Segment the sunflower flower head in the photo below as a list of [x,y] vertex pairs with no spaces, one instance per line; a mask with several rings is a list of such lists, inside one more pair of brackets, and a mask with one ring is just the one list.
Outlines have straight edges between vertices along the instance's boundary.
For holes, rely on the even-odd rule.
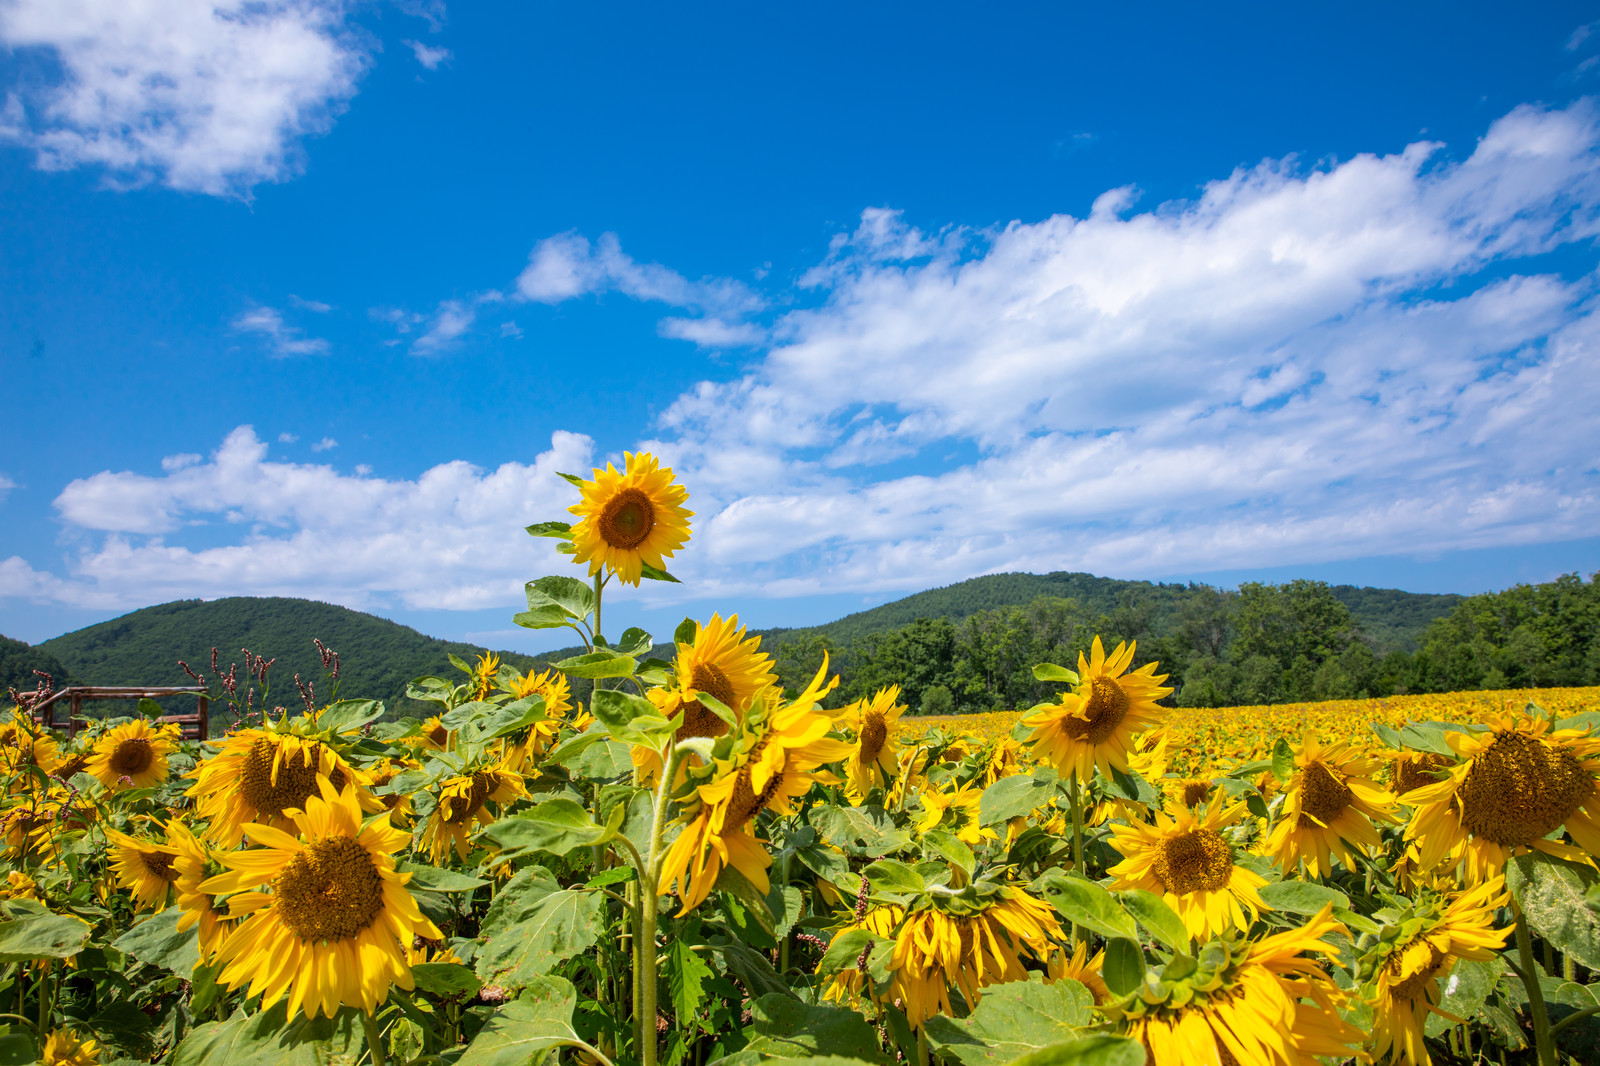
[[132,893],[140,909],[163,910],[167,903],[169,891],[179,876],[174,866],[178,850],[166,844],[136,838],[106,827],[105,835],[113,853],[113,866],[119,884]]
[[1094,638],[1089,658],[1079,655],[1078,681],[1060,703],[1043,706],[1021,720],[1033,730],[1027,741],[1032,744],[1035,757],[1056,767],[1062,774],[1075,773],[1081,781],[1090,781],[1097,769],[1109,776],[1113,769],[1128,771],[1135,735],[1158,724],[1167,713],[1155,702],[1174,691],[1161,685],[1167,675],[1155,675],[1156,662],[1127,673],[1137,646],[1131,642],[1120,643],[1108,657],[1098,636]]
[[856,735],[855,748],[847,760],[845,769],[850,798],[860,803],[874,787],[886,787],[892,779],[897,766],[898,750],[896,739],[899,718],[908,708],[899,702],[900,692],[899,685],[881,689],[869,699],[862,699],[844,709],[836,720],[838,727],[853,730]]
[[139,719],[110,729],[96,740],[84,769],[109,790],[158,785],[167,779],[169,771],[168,757],[178,746],[177,727],[170,725],[157,727],[145,720]]
[[1314,733],[1307,732],[1295,757],[1295,770],[1284,790],[1285,798],[1281,818],[1268,837],[1267,850],[1286,872],[1302,861],[1313,876],[1325,876],[1331,872],[1333,858],[1337,857],[1347,866],[1354,865],[1353,849],[1376,849],[1381,842],[1373,822],[1397,822],[1391,796],[1372,779],[1381,764],[1378,759],[1356,756],[1346,744],[1322,744]]
[[494,652],[485,652],[474,666],[471,679],[472,695],[473,700],[485,700],[493,690],[496,684],[496,678],[500,665],[499,657]]
[[544,717],[520,733],[507,738],[506,761],[508,766],[524,771],[551,747],[572,707],[569,678],[558,671],[551,669],[538,673],[531,672],[511,678],[506,687],[517,700],[537,695],[544,700]]
[[186,825],[175,819],[167,825],[167,843],[175,855],[170,866],[175,876],[172,885],[177,904],[183,912],[175,928],[180,932],[197,925],[200,958],[210,962],[235,923],[226,913],[226,904],[200,887],[204,882],[227,871],[222,859],[227,853],[216,849],[193,833]]
[[644,565],[664,570],[664,560],[688,543],[691,512],[684,508],[688,492],[675,482],[671,468],[661,468],[655,456],[646,452],[626,453],[623,473],[608,463],[604,471],[594,468],[592,480],[579,482],[582,499],[568,510],[581,518],[572,528],[575,563],[588,563],[591,576],[607,568],[626,584],[639,585]]
[[69,1030],[55,1030],[49,1034],[45,1040],[40,1061],[45,1066],[93,1066],[101,1061],[100,1050],[93,1039],[81,1039]]
[[478,826],[489,824],[495,817],[487,804],[501,805],[527,793],[522,776],[503,761],[449,778],[442,782],[436,806],[423,829],[421,838],[433,864],[442,861],[453,848],[458,858],[465,860],[470,852],[469,837]]
[[1102,975],[1105,953],[1103,949],[1090,958],[1086,941],[1080,941],[1068,957],[1064,948],[1057,948],[1046,964],[1046,981],[1074,980],[1085,986],[1090,993],[1095,1006],[1101,1007],[1113,999]]

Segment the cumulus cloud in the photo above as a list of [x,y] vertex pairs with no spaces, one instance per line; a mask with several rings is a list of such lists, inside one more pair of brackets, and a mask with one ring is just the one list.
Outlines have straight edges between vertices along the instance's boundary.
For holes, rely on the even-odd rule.
[[436,69],[445,62],[453,58],[453,53],[448,49],[437,47],[432,47],[420,41],[407,39],[404,43],[411,48],[418,63],[426,69],[431,71]]
[[331,349],[328,340],[305,336],[302,330],[287,324],[278,310],[264,306],[250,309],[239,316],[231,324],[236,331],[260,334],[266,340],[272,353],[278,357],[324,354]]
[[338,442],[334,438],[328,437],[324,437],[316,443],[311,446],[311,450],[316,453],[332,450],[338,446]]
[[[550,448],[526,463],[510,461],[489,472],[460,461],[437,465],[412,481],[344,475],[331,466],[274,462],[250,426],[240,426],[207,460],[156,476],[107,471],[69,483],[54,503],[61,519],[93,543],[70,560],[65,576],[39,571],[17,556],[0,562],[0,595],[116,610],[179,597],[254,594],[310,595],[360,608],[396,604],[411,608],[477,608],[514,602],[529,571],[558,564],[550,542],[529,538],[521,527],[557,515],[571,498],[571,488],[555,471],[583,468],[594,449],[589,438],[565,432],[553,433]],[[243,533],[223,546],[191,547],[180,543],[186,530],[217,525],[233,526]]]
[[426,330],[411,346],[411,351],[418,354],[432,354],[451,346],[470,329],[476,318],[476,309],[472,306],[455,299],[442,302],[431,320]]
[[342,0],[164,0],[134,4],[121,0],[5,0],[0,5],[0,41],[46,61],[54,77],[26,78],[8,98],[2,134],[33,149],[46,170],[99,165],[117,183],[135,184],[158,180],[172,188],[218,195],[246,195],[254,184],[291,178],[302,169],[300,139],[328,130],[355,90],[369,62],[369,48],[346,20],[348,5]]

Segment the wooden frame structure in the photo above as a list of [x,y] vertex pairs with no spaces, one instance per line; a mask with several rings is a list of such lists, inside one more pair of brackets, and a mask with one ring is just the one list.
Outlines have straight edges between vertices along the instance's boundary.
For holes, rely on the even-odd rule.
[[184,739],[208,739],[209,721],[209,700],[204,688],[197,686],[73,686],[54,692],[29,708],[34,720],[49,728],[62,728],[55,720],[57,706],[64,703],[68,708],[68,719],[64,727],[69,737],[75,734],[86,720],[82,716],[83,702],[119,699],[129,700],[150,699],[155,700],[178,695],[196,695],[198,700],[197,713],[162,716],[159,722],[178,724]]

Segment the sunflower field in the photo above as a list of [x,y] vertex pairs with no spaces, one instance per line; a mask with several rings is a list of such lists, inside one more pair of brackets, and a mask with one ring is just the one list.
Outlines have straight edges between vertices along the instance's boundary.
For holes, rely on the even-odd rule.
[[[427,720],[389,720],[377,701],[339,697],[337,656],[323,649],[326,700],[306,685],[278,707],[263,658],[195,674],[235,720],[224,736],[183,741],[153,703],[64,737],[37,725],[24,698],[0,726],[4,868],[0,872],[0,1063],[323,1064],[510,1066],[562,1060],[583,1066],[848,1066],[853,1063],[964,1066],[1285,1066],[1298,1063],[1586,1063],[1600,1060],[1600,689],[1487,693],[1200,711],[1169,709],[1160,667],[1098,641],[1075,663],[1034,668],[1059,696],[1016,714],[909,720],[894,687],[841,707],[826,662],[801,692],[780,689],[769,657],[733,616],[683,621],[669,662],[641,630],[601,635],[605,590],[674,579],[664,566],[691,538],[686,490],[645,452],[574,483],[573,521],[530,525],[587,573],[531,580],[520,626],[574,630],[587,650],[540,674],[455,659],[458,676],[417,678],[408,693],[436,708]],[[594,683],[586,706],[574,699],[572,678]]]

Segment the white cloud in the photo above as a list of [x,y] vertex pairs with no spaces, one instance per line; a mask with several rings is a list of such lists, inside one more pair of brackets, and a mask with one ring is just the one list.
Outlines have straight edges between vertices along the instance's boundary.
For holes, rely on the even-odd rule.
[[702,347],[717,348],[752,346],[761,343],[766,337],[766,331],[757,325],[746,322],[729,322],[716,317],[700,318],[685,318],[669,317],[660,321],[658,329],[663,336],[690,341]]
[[6,497],[12,489],[17,487],[16,482],[4,474],[0,474],[0,503],[3,503]]
[[326,131],[352,95],[369,62],[368,45],[346,21],[348,5],[342,0],[3,0],[0,4],[0,39],[13,49],[37,50],[59,65],[60,80],[35,86],[29,78],[9,99],[5,135],[33,149],[46,170],[101,165],[115,182],[135,184],[157,179],[173,188],[219,195],[247,195],[253,184],[290,178],[302,169],[300,138]]
[[410,47],[418,63],[426,69],[431,71],[436,69],[443,63],[453,58],[453,54],[449,49],[431,47],[420,41],[414,40],[407,40],[402,42]]
[[1578,26],[1570,35],[1565,45],[1566,51],[1575,51],[1582,47],[1595,32],[1600,29],[1600,20]]
[[310,447],[314,453],[318,453],[334,449],[338,446],[338,442],[333,438],[329,437],[325,437]]
[[298,436],[292,433],[286,431],[280,433],[277,438],[279,443],[292,444],[298,441]]
[[412,343],[410,351],[417,354],[432,354],[450,347],[471,328],[477,316],[474,306],[455,300],[448,300],[441,303],[430,322],[426,331]]
[[[550,447],[528,463],[508,462],[489,472],[460,461],[441,464],[408,481],[341,474],[331,466],[270,461],[265,446],[246,425],[232,432],[209,460],[158,476],[108,471],[69,483],[56,500],[58,515],[91,544],[68,562],[66,577],[40,571],[16,556],[0,563],[0,595],[106,609],[122,609],[184,596],[307,595],[360,608],[394,603],[413,608],[478,608],[515,602],[528,575],[561,564],[551,541],[529,538],[522,526],[563,514],[574,493],[555,471],[581,469],[591,460],[592,441],[564,431],[553,434]],[[235,543],[194,549],[169,540],[195,525],[241,529]]]
[[504,321],[500,327],[500,337],[510,339],[522,339],[524,333],[520,326],[513,321]]
[[290,305],[298,309],[306,310],[325,315],[333,310],[331,305],[320,301],[304,299],[291,293],[288,298]]
[[262,306],[246,311],[233,321],[232,326],[235,330],[261,334],[267,341],[274,355],[281,357],[321,354],[330,351],[330,344],[326,339],[306,337],[301,329],[288,325],[284,320],[281,313],[274,308]]

